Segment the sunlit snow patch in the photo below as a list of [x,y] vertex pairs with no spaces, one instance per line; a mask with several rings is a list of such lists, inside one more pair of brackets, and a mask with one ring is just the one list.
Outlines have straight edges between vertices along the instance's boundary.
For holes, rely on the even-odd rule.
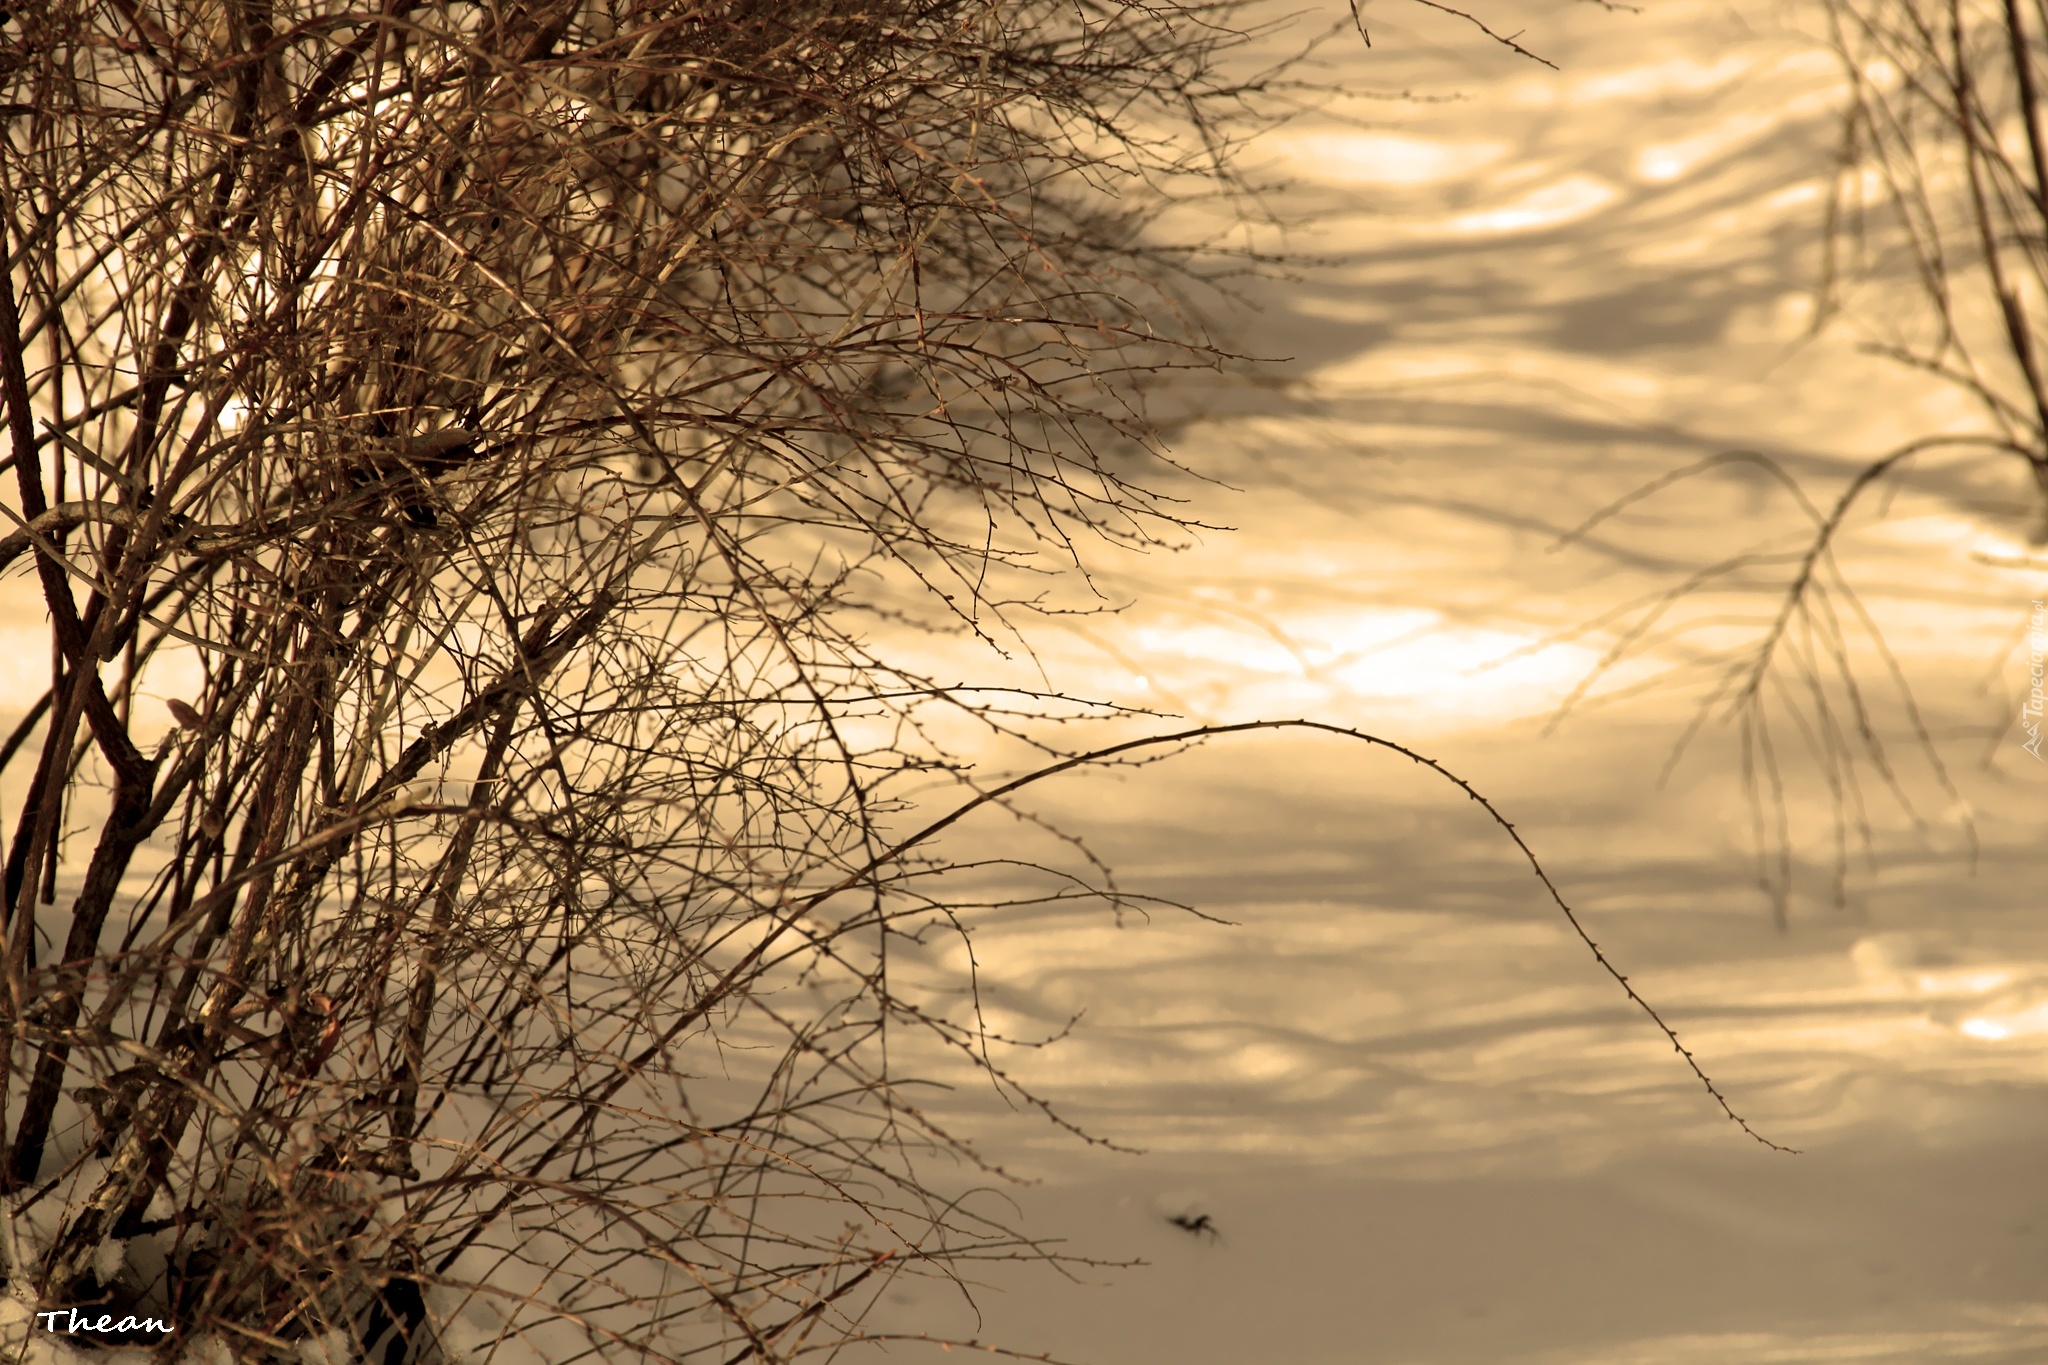
[[1724,86],[1755,71],[1755,60],[1741,55],[1727,55],[1708,65],[1687,57],[1623,68],[1581,77],[1571,83],[1570,99],[1578,105],[1613,99],[1669,98],[1676,92],[1700,93]]
[[0,707],[25,709],[50,685],[50,665],[47,627],[39,626],[0,626]]
[[1987,1041],[2002,1041],[2020,1037],[2048,1034],[2048,1001],[2042,1001],[2029,1007],[2005,1013],[1985,1013],[1972,1016],[1958,1024],[1958,1030],[1966,1036]]
[[[1130,647],[1156,685],[1171,689],[1208,685],[1228,694],[1232,713],[1351,698],[1410,705],[1419,712],[1463,720],[1543,713],[1557,705],[1597,662],[1597,654],[1583,646],[1546,643],[1510,628],[1455,624],[1433,610],[1401,609],[1276,618],[1274,624],[1291,646],[1242,628],[1210,623],[1158,623],[1135,630]],[[1285,684],[1287,696],[1274,696],[1273,687]]]
[[1674,389],[1673,376],[1651,367],[1620,365],[1605,357],[1570,356],[1533,347],[1469,344],[1454,347],[1414,344],[1373,350],[1319,366],[1305,381],[1306,391],[1325,396],[1409,390],[1424,384],[1506,383],[1549,401],[1597,395],[1603,410],[1610,412],[1617,403],[1625,403],[1636,417],[1647,420],[1654,416],[1656,404]]
[[1638,179],[1658,183],[1675,180],[1704,164],[1722,157],[1759,138],[1782,121],[1777,111],[1739,115],[1725,119],[1713,127],[1678,140],[1647,146],[1637,152],[1633,169]]
[[1304,178],[1325,183],[1418,186],[1458,179],[1493,163],[1509,152],[1507,143],[1492,141],[1442,141],[1390,133],[1311,133],[1275,140],[1275,150]]
[[1470,234],[1505,233],[1552,228],[1585,218],[1615,202],[1621,196],[1618,188],[1602,178],[1586,173],[1573,173],[1497,207],[1452,217],[1444,226],[1450,231]]
[[2012,983],[2015,973],[2005,966],[1957,961],[1957,948],[1940,937],[1895,932],[1865,936],[1852,945],[1849,958],[1864,986],[1882,994],[1896,996],[1934,996],[1981,995]]
[[1338,668],[1334,674],[1350,691],[1361,696],[1418,698],[1434,696],[1462,705],[1484,703],[1487,710],[1511,714],[1548,709],[1568,692],[1597,661],[1597,655],[1581,647],[1534,648],[1540,642],[1499,629],[1445,628],[1423,636],[1372,648],[1361,658]]

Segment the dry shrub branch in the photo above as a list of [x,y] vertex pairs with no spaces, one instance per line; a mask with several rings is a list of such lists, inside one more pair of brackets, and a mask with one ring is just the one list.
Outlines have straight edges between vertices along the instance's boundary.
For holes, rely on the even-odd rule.
[[890,1277],[1056,1253],[925,1177],[933,1153],[973,1161],[891,1069],[889,1039],[916,1030],[989,1068],[985,1037],[895,986],[891,942],[957,921],[932,886],[945,861],[897,830],[915,790],[973,778],[941,740],[964,724],[1010,738],[1091,712],[1060,697],[959,690],[891,665],[872,643],[922,602],[981,636],[1028,607],[996,589],[1099,538],[1148,546],[1175,532],[1175,507],[1146,489],[1145,384],[1218,358],[1183,319],[1176,254],[1146,244],[1146,219],[1186,183],[1216,187],[1257,90],[1217,74],[1244,34],[1232,1],[1152,6],[1079,0],[538,0],[534,3],[278,0],[50,0],[0,24],[0,375],[12,485],[0,558],[48,607],[48,685],[0,748],[13,806],[0,963],[5,1271],[15,1301],[166,1320],[159,1359],[202,1337],[246,1360],[456,1360],[515,1350],[549,1360],[791,1361],[860,1338],[862,1313]]
[[[885,963],[896,919],[929,909],[893,886],[921,869],[880,856],[899,788],[950,766],[919,729],[934,710],[1013,730],[1052,704],[951,692],[888,666],[863,639],[896,583],[921,583],[970,630],[1000,615],[989,572],[1095,536],[1149,544],[1174,518],[1132,476],[1146,454],[1134,393],[1164,368],[1210,363],[1140,231],[1174,177],[1218,174],[1243,94],[1214,78],[1215,58],[1241,39],[1229,6],[935,3],[328,4],[60,3],[15,14],[4,32],[6,290],[0,317],[15,522],[0,559],[35,571],[52,620],[51,684],[5,749],[30,775],[6,859],[5,1028],[12,1285],[37,1302],[143,1311],[267,1359],[319,1338],[339,1357],[416,1358],[463,1297],[488,1299],[481,1330],[562,1362],[590,1352],[784,1360],[846,1338],[881,1275],[1040,1252],[996,1221],[923,1187],[915,1155],[958,1145],[907,1102],[885,1066],[891,1028],[949,1028],[892,995]],[[793,1009],[777,993],[799,978],[826,993]]]
[[[1708,679],[1705,697],[1671,759],[1679,757],[1711,720],[1736,722],[1760,876],[1781,926],[1788,918],[1798,852],[1795,787],[1814,776],[1832,812],[1832,897],[1844,905],[1852,855],[1860,850],[1875,865],[1877,808],[1901,811],[1922,834],[1951,821],[1969,858],[1978,854],[1976,829],[1906,667],[1836,551],[1858,518],[1877,511],[1915,475],[1972,481],[1971,511],[2010,525],[2030,523],[2030,545],[2048,545],[2048,106],[2048,7],[2039,0],[1823,0],[1817,8],[1844,78],[1839,142],[1819,234],[1818,304],[1811,334],[1838,320],[1860,334],[1862,349],[1934,378],[1963,399],[1964,415],[1852,466],[1834,489],[1812,489],[1769,453],[1729,449],[1670,472],[1600,509],[1559,543],[1571,543],[1636,504],[1690,480],[1747,465],[1758,471],[1797,518],[1790,534],[1773,531],[1586,627],[1619,626],[1614,643],[1566,706],[1576,706],[1613,667],[1650,646],[1689,636]],[[1763,613],[1686,614],[1722,591],[1769,598]],[[2023,697],[1992,734],[1996,745],[2018,724],[2038,753],[2040,708]],[[2038,569],[2041,557],[2022,551],[1988,560],[2007,568]]]
[[1981,430],[1956,433],[1988,454],[2022,463],[2039,491],[2048,498],[2048,389],[2042,349],[2048,334],[2048,112],[2041,103],[2048,72],[2048,9],[2026,0],[1829,0],[1825,11],[1849,87],[1835,188],[1824,238],[1828,302],[1840,305],[1842,288],[1863,281],[1888,286],[1870,308],[1874,350],[1945,380],[1969,396],[1982,420]]

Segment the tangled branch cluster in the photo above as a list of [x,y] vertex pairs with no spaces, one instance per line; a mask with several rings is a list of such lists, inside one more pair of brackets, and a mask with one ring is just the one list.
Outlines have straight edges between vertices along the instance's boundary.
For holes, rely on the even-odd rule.
[[884,1045],[892,1029],[957,1030],[890,987],[891,934],[934,908],[887,831],[902,786],[949,767],[918,727],[932,710],[1007,726],[998,708],[887,666],[860,632],[905,584],[973,630],[996,613],[989,572],[1099,535],[1144,544],[1174,523],[1134,476],[1147,448],[1133,393],[1162,369],[1214,359],[1173,321],[1172,258],[1144,244],[1145,215],[1176,176],[1215,176],[1244,93],[1214,75],[1238,34],[1230,6],[1079,0],[381,0],[50,0],[0,25],[0,368],[12,489],[0,558],[48,607],[51,682],[0,749],[14,803],[0,972],[6,1275],[17,1299],[171,1321],[161,1358],[205,1333],[248,1360],[453,1358],[520,1341],[555,1363],[594,1353],[711,1361],[784,1360],[860,1335],[860,1308],[888,1275],[1042,1250],[923,1185],[916,1155],[955,1144],[905,1099]]
[[1828,286],[1863,271],[1909,283],[1923,309],[1903,311],[1879,351],[1940,377],[1969,395],[1985,420],[1985,433],[1964,433],[1960,442],[2022,460],[2039,490],[2048,497],[2048,244],[2048,34],[2048,9],[2025,0],[1829,0],[1830,31],[1849,82],[1837,181],[1826,237]]

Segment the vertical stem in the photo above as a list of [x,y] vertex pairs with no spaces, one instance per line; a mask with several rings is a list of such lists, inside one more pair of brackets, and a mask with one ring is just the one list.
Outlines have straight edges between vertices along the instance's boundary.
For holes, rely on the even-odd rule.
[[[1984,185],[1981,162],[1987,155],[1959,0],[1948,0],[1953,66],[1949,82],[1957,124],[1963,138],[1964,161],[1978,239],[2005,324],[2008,346],[2023,373],[2034,408],[2033,444],[2038,451],[2048,436],[2048,396],[2034,354],[2031,326],[2022,302],[2007,277],[1999,245],[1996,215]],[[2041,478],[2044,467],[2041,459],[2035,459],[2036,477]]]
[[[90,672],[80,668],[75,658],[75,610],[63,569],[38,547],[33,552],[60,645],[68,646],[72,684],[46,738],[36,777],[25,799],[21,833],[7,860],[5,885],[9,918],[4,949],[0,949],[0,1049],[0,1113],[4,1108],[12,1073],[16,1024],[24,1004],[24,973],[31,963],[34,944],[34,890],[32,872],[40,867],[54,837],[57,810],[51,789],[64,780],[65,766],[83,708]],[[4,398],[23,517],[31,521],[46,511],[21,338],[21,326],[5,234],[0,232],[0,398]],[[4,1156],[8,1141],[0,1122],[0,1156]],[[74,639],[64,638],[67,624]]]
[[[2004,0],[2007,37],[2026,134],[2032,172],[2031,205],[2035,214],[2027,240],[2040,241],[2048,232],[2048,146],[2044,146],[2039,93],[2032,68],[2031,54],[2018,0]],[[2044,430],[2042,439],[2029,454],[2031,471],[2040,490],[2048,496],[2048,430]]]
[[417,1099],[424,1062],[424,1047],[456,899],[469,864],[491,787],[498,780],[520,706],[517,694],[506,702],[488,744],[471,792],[469,810],[447,854],[438,883],[425,947],[410,997],[394,1078],[396,1094],[390,1115],[393,1153],[403,1156],[415,1135]]
[[2038,94],[2031,66],[2030,54],[2017,0],[2005,0],[2004,7],[2009,50],[2013,64],[2032,170],[2032,203],[2037,215],[2036,230],[2048,224],[2048,150],[2044,150]]

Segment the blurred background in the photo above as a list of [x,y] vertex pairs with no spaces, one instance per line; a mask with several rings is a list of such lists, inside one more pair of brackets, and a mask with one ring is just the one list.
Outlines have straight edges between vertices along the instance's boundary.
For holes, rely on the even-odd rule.
[[[976,1195],[1085,1255],[1145,1264],[1064,1278],[1038,1267],[994,1267],[976,1290],[896,1282],[881,1312],[1065,1360],[1144,1365],[2025,1361],[2048,1360],[2048,768],[2023,748],[2031,614],[2048,589],[2037,498],[2020,463],[1933,457],[1857,507],[1834,542],[1828,631],[1785,640],[1744,726],[1729,690],[1775,620],[1814,525],[1790,487],[1825,509],[1872,457],[1973,419],[1954,390],[1869,352],[1873,321],[1912,304],[1877,272],[1829,307],[1819,291],[1846,86],[1818,9],[1671,0],[1638,10],[1579,3],[1481,15],[1558,69],[1515,55],[1451,15],[1382,2],[1320,49],[1309,75],[1337,89],[1249,153],[1276,221],[1247,240],[1295,256],[1287,278],[1249,279],[1217,320],[1239,349],[1276,360],[1177,425],[1178,492],[1213,530],[1176,555],[1102,556],[1093,588],[1114,613],[1052,620],[1015,659],[1017,679],[1208,721],[1306,715],[1415,745],[1476,785],[1517,826],[1602,946],[1679,1032],[1738,1112],[1791,1156],[1745,1138],[1574,936],[1504,835],[1456,790],[1389,753],[1298,733],[1229,738],[1161,765],[1061,778],[1032,790],[1029,810],[1086,835],[1121,884],[1231,922],[1041,906],[988,911],[973,927],[983,1018],[1001,1036],[1056,1046],[998,1048],[993,1059],[1114,1150],[1021,1115],[970,1078],[931,1101],[1013,1176]],[[1704,466],[1575,535],[1603,507],[1697,462]],[[956,939],[932,941],[933,974],[969,965]],[[1275,53],[1332,19],[1317,11],[1271,42]],[[1032,844],[994,819],[961,837]]]

